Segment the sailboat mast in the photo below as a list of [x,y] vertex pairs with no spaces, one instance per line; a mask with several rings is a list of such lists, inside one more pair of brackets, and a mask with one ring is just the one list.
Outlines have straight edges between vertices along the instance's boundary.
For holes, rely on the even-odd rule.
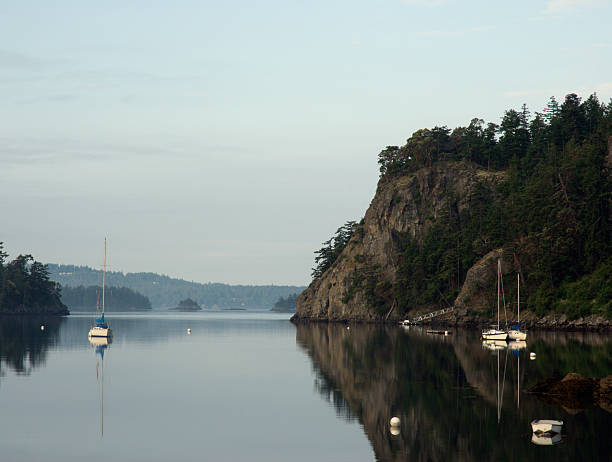
[[498,259],[497,283],[497,328],[499,331],[499,324],[500,304],[500,285],[501,265],[501,261],[502,260]]
[[105,236],[104,243],[104,256],[103,277],[102,298],[102,313],[104,313],[104,308],[105,290],[105,286],[106,266],[106,238]]
[[517,273],[517,322],[520,323],[520,273]]

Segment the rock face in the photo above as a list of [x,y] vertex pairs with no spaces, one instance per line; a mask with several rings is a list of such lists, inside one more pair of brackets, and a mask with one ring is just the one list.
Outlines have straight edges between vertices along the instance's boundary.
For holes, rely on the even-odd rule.
[[576,373],[568,373],[562,380],[551,378],[543,379],[527,391],[534,394],[544,401],[561,406],[568,412],[575,413],[594,406],[599,406],[608,412],[612,412],[612,376],[607,376],[601,379],[591,378],[586,378]]
[[[392,306],[381,313],[369,308],[367,295],[362,287],[355,287],[355,274],[360,271],[367,272],[368,268],[376,268],[378,282],[394,284],[399,265],[400,242],[403,234],[419,240],[423,238],[443,211],[448,195],[456,196],[459,212],[469,207],[472,193],[478,185],[484,185],[496,198],[495,187],[503,180],[504,174],[500,172],[489,172],[466,162],[440,162],[407,175],[380,182],[376,193],[365,215],[362,223],[336,261],[321,277],[317,279],[298,297],[296,314],[292,319],[296,321],[316,320],[323,321],[353,320],[358,321],[381,321],[399,319],[400,315]],[[465,290],[462,300],[477,294],[473,283]],[[492,257],[487,255],[484,266],[488,267]]]

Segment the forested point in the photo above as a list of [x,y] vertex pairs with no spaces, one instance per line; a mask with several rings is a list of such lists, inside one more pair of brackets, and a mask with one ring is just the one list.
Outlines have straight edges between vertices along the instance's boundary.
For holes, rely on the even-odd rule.
[[294,293],[287,296],[286,298],[281,296],[274,305],[271,311],[284,312],[296,312],[298,294]]
[[0,242],[0,314],[55,314],[66,315],[70,313],[61,300],[61,286],[49,279],[49,273],[47,266],[37,261],[30,255],[21,255],[9,262],[5,262],[8,254],[4,252],[3,242]]
[[[379,280],[365,281],[366,297],[371,303],[371,308],[383,313],[394,303],[402,314],[420,308],[444,306],[456,298],[465,280],[467,271],[489,251],[500,248],[521,274],[527,307],[540,316],[551,312],[566,313],[570,319],[590,314],[612,315],[612,100],[607,104],[601,103],[595,93],[584,100],[572,92],[560,105],[552,96],[544,109],[532,115],[526,106],[505,111],[498,124],[475,118],[465,127],[450,129],[445,126],[416,130],[403,146],[388,146],[379,153],[380,185],[440,162],[467,162],[483,170],[504,172],[504,180],[493,191],[483,183],[469,198],[469,207],[460,211],[457,197],[447,193],[445,212],[423,237],[401,236],[399,269],[394,285]],[[313,279],[320,277],[335,261],[356,227],[349,222],[316,252]]]
[[[126,287],[114,287],[112,286],[105,289],[105,311],[128,311],[151,310],[152,308],[150,301],[147,297]],[[80,286],[76,287],[63,287],[61,298],[63,302],[72,310],[82,310],[89,311],[94,310],[101,305],[102,295],[102,287],[98,286]]]

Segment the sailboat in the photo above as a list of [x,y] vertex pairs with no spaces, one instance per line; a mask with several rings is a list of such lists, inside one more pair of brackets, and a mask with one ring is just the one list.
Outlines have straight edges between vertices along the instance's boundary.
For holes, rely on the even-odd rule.
[[517,323],[514,325],[507,331],[508,337],[511,340],[523,341],[526,340],[527,333],[520,330],[520,274],[517,274]]
[[482,338],[485,340],[497,340],[504,341],[508,338],[508,334],[505,330],[500,330],[499,322],[500,310],[500,304],[501,282],[501,261],[502,260],[498,259],[497,282],[497,327],[493,326],[489,329],[482,331]]
[[102,312],[100,317],[96,319],[95,323],[90,329],[88,335],[90,337],[112,337],[112,331],[110,327],[106,322],[104,316],[105,283],[106,267],[106,237],[104,243],[104,270],[103,274],[102,297]]

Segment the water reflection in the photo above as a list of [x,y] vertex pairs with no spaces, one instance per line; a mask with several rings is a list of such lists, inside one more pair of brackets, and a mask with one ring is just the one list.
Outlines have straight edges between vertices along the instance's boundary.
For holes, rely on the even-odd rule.
[[[296,336],[297,344],[310,356],[316,375],[316,388],[343,418],[355,416],[361,423],[378,460],[537,460],[543,455],[533,451],[530,421],[537,418],[563,418],[571,430],[563,445],[547,448],[560,460],[599,460],[612,452],[612,415],[600,409],[592,409],[573,415],[558,407],[542,402],[522,391],[544,377],[562,376],[569,372],[578,372],[586,376],[599,377],[610,373],[611,343],[609,335],[564,335],[532,332],[528,349],[525,344],[483,345],[474,331],[455,331],[452,336],[432,336],[417,328],[406,330],[391,327],[355,326],[348,330],[339,325],[324,325],[298,325]],[[393,415],[402,419],[397,435],[390,432],[389,422]],[[529,351],[537,351],[537,361],[529,361]]]
[[8,368],[20,375],[28,375],[36,368],[43,366],[46,360],[48,349],[57,344],[60,327],[65,320],[63,317],[23,316],[0,316],[0,375],[4,375],[4,369]]
[[104,438],[104,355],[112,342],[112,337],[88,337],[90,344],[94,347],[97,359],[96,366],[96,378],[99,384],[100,390],[100,428],[101,438]]

